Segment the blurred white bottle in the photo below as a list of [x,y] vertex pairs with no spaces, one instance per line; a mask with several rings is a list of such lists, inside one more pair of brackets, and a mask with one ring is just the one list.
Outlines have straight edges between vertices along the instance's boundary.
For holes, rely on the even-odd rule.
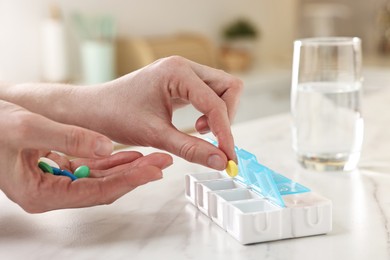
[[50,15],[43,21],[42,28],[42,79],[47,82],[65,82],[69,80],[68,57],[67,51],[66,36],[66,32],[65,27],[59,8],[53,5],[50,9]]

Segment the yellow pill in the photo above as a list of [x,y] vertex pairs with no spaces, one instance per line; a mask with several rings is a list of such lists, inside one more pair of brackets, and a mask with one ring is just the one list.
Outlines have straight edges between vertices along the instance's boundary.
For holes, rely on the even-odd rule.
[[238,169],[237,165],[233,160],[229,160],[226,168],[226,173],[231,177],[235,177],[238,173]]

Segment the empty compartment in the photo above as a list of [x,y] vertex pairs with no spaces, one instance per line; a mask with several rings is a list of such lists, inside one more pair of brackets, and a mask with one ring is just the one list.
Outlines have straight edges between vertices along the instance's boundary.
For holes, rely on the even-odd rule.
[[264,197],[248,189],[244,188],[239,188],[241,189],[225,190],[215,192],[215,195],[226,201],[236,201],[240,200],[257,199],[262,198]]
[[305,192],[307,193],[293,194],[283,196],[283,199],[286,205],[286,207],[292,208],[297,207],[304,207],[318,205],[323,204],[321,203],[327,204],[331,201],[330,200],[313,192]]
[[200,182],[196,183],[196,202],[198,207],[201,211],[207,215],[210,215],[209,208],[210,192],[222,190],[228,190],[240,188],[245,188],[240,184],[236,182],[231,179],[221,179],[219,180]]
[[233,201],[238,201],[254,199],[261,199],[261,196],[247,189],[243,188],[238,188],[236,189],[217,191],[210,193],[210,199],[209,201],[210,205],[209,209],[210,216],[214,222],[226,230],[226,223],[227,207],[227,203]]
[[332,204],[330,200],[323,197],[315,193],[311,192],[305,193],[288,195],[283,197],[287,207],[291,209],[291,215],[292,235],[296,237],[314,235],[327,233],[332,230]]
[[196,205],[196,183],[200,181],[207,181],[220,179],[227,178],[220,172],[209,172],[205,173],[199,173],[189,174],[185,176],[185,194],[188,199],[195,205]]
[[281,208],[272,204],[265,200],[252,200],[254,201],[250,201],[241,203],[235,203],[233,204],[235,208],[239,209],[243,214],[248,213],[259,212],[275,210],[279,210]]
[[226,230],[241,243],[246,244],[282,239],[282,227],[283,223],[282,214],[283,209],[270,203],[266,200],[250,200],[248,201],[238,201],[228,204],[227,211]]

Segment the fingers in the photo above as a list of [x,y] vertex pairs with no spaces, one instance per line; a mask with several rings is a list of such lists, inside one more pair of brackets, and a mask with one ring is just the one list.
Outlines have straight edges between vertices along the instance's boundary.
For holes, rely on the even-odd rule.
[[196,126],[197,131],[202,134],[203,133],[207,133],[210,129],[214,135],[217,139],[218,143],[218,147],[226,154],[227,158],[233,160],[237,162],[236,155],[234,149],[234,141],[229,122],[227,119],[219,116],[219,110],[212,110],[209,114],[202,117],[198,119]]
[[29,196],[24,196],[22,200],[17,202],[25,211],[32,213],[39,213],[55,209],[70,208],[78,208],[106,204],[110,204],[125,194],[139,186],[162,178],[162,172],[160,168],[153,166],[143,166],[129,169],[113,174],[103,178],[83,178],[72,182],[69,178],[65,177],[54,176],[49,174],[42,175],[42,179],[38,187],[40,190],[29,191]]
[[113,150],[113,145],[110,139],[98,133],[76,126],[62,124],[48,119],[40,115],[31,113],[25,112],[18,116],[19,122],[17,123],[14,137],[26,148],[42,149],[55,150],[72,156],[94,158],[107,156],[111,154]]
[[122,151],[124,152],[119,152],[111,155],[111,156],[105,158],[97,159],[78,159],[71,161],[71,169],[74,170],[80,166],[83,165],[87,165],[92,171],[93,169],[100,170],[106,170],[120,165],[124,165],[132,162],[143,156],[140,152],[132,151]]
[[[188,100],[199,111],[205,115],[196,122],[196,129],[200,132],[204,132],[210,129],[217,139],[219,144],[219,148],[225,153],[228,158],[237,161],[234,149],[234,143],[232,134],[230,129],[230,125],[238,106],[239,96],[242,90],[242,82],[234,77],[222,71],[198,64],[187,60],[175,57],[170,59],[165,59],[166,67],[178,68],[170,71],[169,79],[177,84],[168,84],[168,92],[172,98],[178,98]],[[182,81],[185,77],[185,82]]]
[[164,169],[173,164],[172,158],[170,155],[163,153],[153,153],[148,155],[139,157],[136,159],[130,162],[121,164],[106,170],[91,170],[91,177],[95,177],[95,178],[108,176],[109,175],[114,173],[112,172],[124,171],[130,168],[148,166],[148,165],[157,167],[161,169]]
[[195,128],[197,132],[201,134],[205,134],[210,132],[210,129],[207,121],[207,117],[203,115],[204,116],[199,117],[197,121],[196,120]]
[[143,167],[149,165],[157,167],[161,169],[164,169],[171,165],[172,165],[173,161],[171,156],[167,154],[163,153],[159,153],[157,152],[139,158],[132,163],[133,168],[134,167]]
[[208,87],[201,81],[197,78],[190,82],[198,86],[188,86],[189,92],[188,96],[190,101],[194,106],[199,111],[204,114],[204,119],[197,120],[197,129],[206,130],[208,126],[217,139],[219,144],[219,148],[225,153],[228,158],[236,161],[236,156],[234,150],[234,143],[233,138],[230,127],[230,121],[227,110],[226,104]]
[[[69,200],[62,206],[66,208],[71,207],[83,207],[106,204],[110,204],[125,194],[139,186],[162,178],[162,170],[153,166],[145,166],[143,167],[129,169],[121,173],[113,174],[103,178],[93,179],[94,178],[81,179],[74,182],[70,185],[69,189],[65,190],[69,196]],[[83,197],[83,201],[79,199]]]
[[164,136],[164,140],[159,140],[160,148],[166,150],[191,162],[197,163],[217,170],[225,170],[227,163],[227,157],[225,153],[210,143],[196,137],[190,136],[186,134],[181,132],[174,128],[165,128],[166,135]]
[[[19,189],[4,190],[9,197],[18,204],[26,211],[32,213],[38,213],[61,208],[75,208],[92,206],[111,203],[132,190],[139,186],[162,178],[162,170],[172,164],[172,156],[162,153],[155,153],[145,156],[140,153],[127,151],[112,155],[108,158],[96,159],[96,163],[91,165],[102,168],[113,167],[102,171],[106,173],[100,177],[92,176],[88,178],[84,178],[78,179],[72,182],[68,177],[42,173],[36,166],[36,159],[30,159],[36,157],[39,152],[35,150],[23,151],[23,161],[21,165],[23,174],[18,180]],[[46,156],[60,162],[60,164],[67,164],[63,161],[59,160],[61,156],[55,153],[51,153]],[[90,160],[80,159],[80,161],[92,161]]]
[[238,108],[240,97],[242,93],[243,89],[243,83],[240,79],[229,74],[221,70],[216,69],[190,61],[189,62],[193,70],[219,97],[223,99],[226,104],[229,117],[231,121],[232,121]]
[[[190,61],[189,62],[193,70],[199,78],[203,80],[225,103],[229,120],[232,121],[235,115],[239,105],[239,98],[241,95],[243,88],[243,82],[239,79],[228,74],[223,71],[212,68]],[[197,121],[196,128],[199,133],[205,133],[209,129],[211,129],[216,137],[217,137],[220,149],[224,151],[230,159],[237,160],[234,151],[234,142],[230,132],[226,132],[225,126],[216,121],[214,117],[207,116],[207,120],[201,118]]]

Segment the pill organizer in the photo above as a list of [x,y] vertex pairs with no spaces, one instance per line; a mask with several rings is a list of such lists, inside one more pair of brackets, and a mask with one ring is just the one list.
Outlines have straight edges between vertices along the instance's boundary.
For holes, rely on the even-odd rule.
[[236,147],[239,171],[238,175],[233,178],[229,177],[225,171],[188,174],[185,177],[185,195],[187,199],[219,226],[225,230],[242,244],[249,244],[275,240],[324,234],[332,230],[332,204],[330,200],[312,191],[308,188],[282,175],[275,172],[258,162],[255,155],[245,150]]

